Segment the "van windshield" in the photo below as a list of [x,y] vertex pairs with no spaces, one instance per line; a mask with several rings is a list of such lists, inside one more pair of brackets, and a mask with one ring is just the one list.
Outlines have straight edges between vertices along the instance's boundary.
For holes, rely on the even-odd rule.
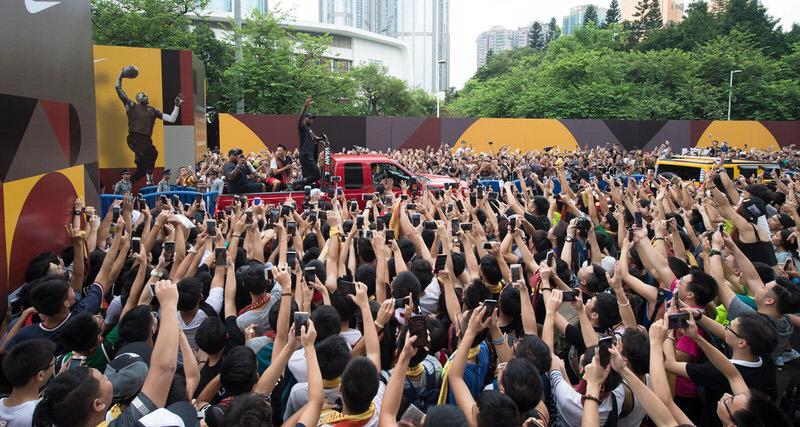
[[674,174],[683,180],[688,181],[693,179],[699,181],[701,176],[702,167],[690,165],[682,165],[659,163],[657,166],[656,171],[658,175],[668,172]]

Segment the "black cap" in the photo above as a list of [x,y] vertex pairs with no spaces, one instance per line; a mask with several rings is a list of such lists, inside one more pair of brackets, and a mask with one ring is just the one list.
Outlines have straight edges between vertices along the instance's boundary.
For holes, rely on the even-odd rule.
[[171,175],[171,170],[169,169],[164,169],[162,173],[162,177],[164,175]]
[[124,169],[119,173],[122,175],[127,174],[131,174],[131,170],[127,168],[125,169]]
[[207,172],[208,175],[218,175],[218,172],[217,171],[212,169]]
[[315,119],[316,117],[316,115],[312,113],[306,113],[305,116],[306,118]]
[[235,149],[231,149],[228,151],[228,155],[237,155],[238,153],[238,149],[237,149],[233,148]]

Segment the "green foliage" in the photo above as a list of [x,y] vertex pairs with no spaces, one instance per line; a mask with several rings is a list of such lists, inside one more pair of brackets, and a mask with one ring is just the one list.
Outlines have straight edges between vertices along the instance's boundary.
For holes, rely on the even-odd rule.
[[353,68],[349,75],[356,84],[356,92],[354,100],[354,105],[357,114],[376,116],[428,116],[435,112],[436,101],[423,90],[410,90],[403,80],[389,75],[385,66],[374,64],[368,64]]
[[539,22],[534,22],[531,27],[529,31],[529,47],[530,47],[536,50],[543,50],[546,46],[545,34],[544,34],[542,26]]
[[552,17],[549,23],[549,27],[548,31],[546,35],[546,43],[550,43],[551,41],[555,40],[561,36],[561,30],[558,26],[555,17]]
[[619,23],[621,17],[621,13],[619,4],[618,0],[612,0],[606,13],[605,22],[605,28],[613,24]]
[[599,25],[599,19],[596,7],[590,4],[586,9],[584,13],[583,25],[586,26],[591,23],[595,25]]
[[189,49],[193,47],[193,38],[189,29],[190,21],[186,14],[191,12],[196,14],[206,6],[208,0],[91,0],[91,16],[93,28],[93,44],[171,49]]

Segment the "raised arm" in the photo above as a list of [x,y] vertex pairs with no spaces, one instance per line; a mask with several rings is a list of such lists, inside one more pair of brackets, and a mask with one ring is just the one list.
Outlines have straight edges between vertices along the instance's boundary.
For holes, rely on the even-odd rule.
[[[170,115],[162,115],[162,121],[169,123],[175,123],[177,118],[179,114],[180,106],[183,102],[184,98],[182,94],[179,94],[175,99],[174,103],[175,107]],[[192,173],[194,172],[189,172]]]
[[363,321],[364,334],[364,338],[366,346],[366,357],[372,361],[380,372],[381,368],[380,345],[373,317],[369,305],[366,285],[360,282],[356,282],[356,296],[350,296],[360,309]]
[[176,363],[178,355],[179,333],[180,326],[178,320],[177,308],[178,296],[177,287],[167,279],[155,283],[156,292],[161,308],[158,336],[155,342],[152,353],[150,367],[141,392],[146,395],[158,407],[164,407],[170,387],[176,368]]

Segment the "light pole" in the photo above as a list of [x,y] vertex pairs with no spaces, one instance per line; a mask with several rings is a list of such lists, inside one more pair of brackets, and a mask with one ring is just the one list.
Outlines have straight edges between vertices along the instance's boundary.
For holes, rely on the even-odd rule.
[[730,73],[729,97],[728,108],[728,113],[727,120],[730,121],[731,111],[732,86],[733,82],[733,74],[742,72],[742,70],[732,70]]
[[436,90],[437,108],[437,113],[436,117],[439,118],[440,116],[440,69],[442,65],[446,63],[446,60],[442,59],[437,60],[436,84],[437,92]]

